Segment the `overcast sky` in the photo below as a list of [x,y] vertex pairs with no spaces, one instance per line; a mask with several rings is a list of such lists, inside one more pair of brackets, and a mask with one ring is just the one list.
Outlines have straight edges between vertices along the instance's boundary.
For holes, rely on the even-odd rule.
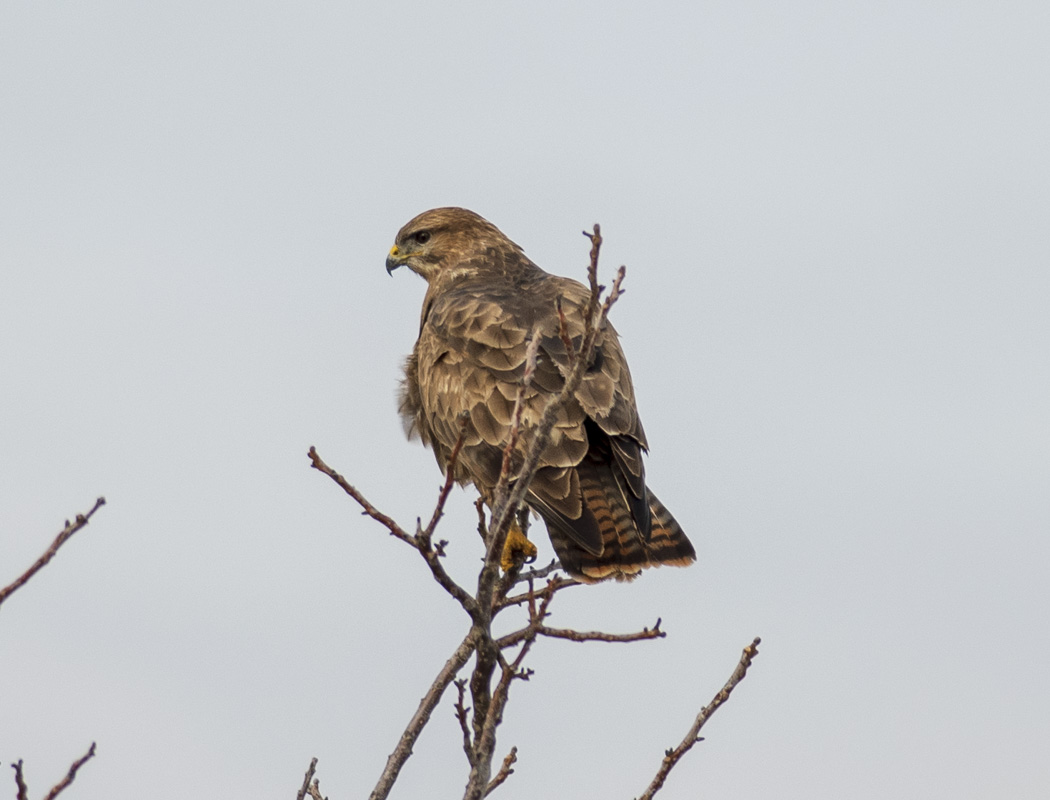
[[[441,477],[430,454],[404,438],[394,403],[401,362],[414,343],[424,283],[409,272],[386,275],[383,260],[401,224],[434,205],[465,205],[491,220],[548,271],[583,278],[588,248],[580,230],[603,224],[606,275],[627,264],[626,294],[612,313],[631,365],[649,443],[648,480],[697,545],[699,564],[559,595],[551,624],[629,632],[662,617],[668,638],[624,647],[541,641],[528,661],[536,676],[515,686],[498,750],[519,746],[519,765],[498,798],[635,798],[755,635],[765,642],[751,672],[659,795],[663,798],[1047,798],[1050,788],[1050,145],[1050,7],[1045,3],[203,3],[99,3],[3,3],[0,14],[0,585],[16,578],[70,518],[104,494],[108,503],[44,571],[0,608],[0,761],[24,758],[32,796],[40,796],[94,740],[99,752],[67,793],[70,798],[293,798],[311,756],[331,800],[366,797],[424,690],[467,628],[465,616],[433,583],[420,559],[360,513],[305,457],[310,445],[406,527],[431,511]],[[393,797],[458,797],[467,773],[448,697],[417,746]],[[442,527],[453,573],[472,582],[479,553],[471,491],[455,491]],[[0,795],[14,796],[12,773],[4,765]],[[552,555],[540,525],[541,559]]]

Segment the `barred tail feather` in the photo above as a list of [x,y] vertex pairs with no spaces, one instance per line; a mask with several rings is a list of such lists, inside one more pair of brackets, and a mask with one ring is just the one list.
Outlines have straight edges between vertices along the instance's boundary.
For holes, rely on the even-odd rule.
[[694,548],[675,519],[663,504],[650,490],[648,494],[652,518],[652,530],[648,547],[651,565],[687,566],[695,562],[696,556]]
[[594,583],[611,578],[631,581],[645,568],[663,565],[686,566],[694,562],[696,557],[693,547],[670,512],[652,493],[648,491],[651,531],[648,542],[640,531],[629,506],[610,470],[580,468],[580,484],[583,500],[583,517],[589,518],[601,533],[602,548],[600,553],[581,546],[581,536],[565,524],[567,520],[540,512],[546,521],[551,541],[565,571],[581,582]]

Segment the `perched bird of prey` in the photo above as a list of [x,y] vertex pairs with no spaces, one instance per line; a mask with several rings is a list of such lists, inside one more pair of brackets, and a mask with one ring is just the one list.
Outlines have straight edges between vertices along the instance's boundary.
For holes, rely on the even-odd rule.
[[[540,337],[535,371],[524,398],[522,432],[512,459],[516,473],[530,444],[529,429],[537,424],[548,401],[562,389],[572,361],[560,332],[557,302],[560,297],[568,335],[577,353],[582,341],[590,291],[577,281],[545,273],[496,227],[473,212],[459,208],[437,208],[420,214],[401,228],[385,262],[388,273],[403,265],[428,280],[417,342],[406,364],[399,408],[408,434],[432,448],[442,471],[446,469],[465,414],[464,443],[455,464],[454,478],[461,483],[473,482],[491,508],[532,335]],[[663,565],[686,566],[695,560],[695,550],[673,517],[646,485],[642,454],[648,447],[636,407],[631,377],[614,328],[606,321],[598,333],[591,359],[579,389],[561,411],[526,498],[527,505],[545,521],[550,539],[565,571],[579,580],[632,579],[645,567]]]

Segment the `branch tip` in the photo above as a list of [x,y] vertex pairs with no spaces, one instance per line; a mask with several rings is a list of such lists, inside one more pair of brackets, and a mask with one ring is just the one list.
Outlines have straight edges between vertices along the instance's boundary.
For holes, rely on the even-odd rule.
[[318,761],[317,757],[313,757],[306,772],[303,783],[297,794],[296,800],[305,800],[307,794],[310,790],[311,784]]
[[722,704],[726,702],[734,688],[746,677],[747,671],[758,652],[757,647],[762,640],[756,636],[752,643],[744,647],[740,659],[729,679],[708,705],[701,709],[689,730],[679,745],[667,751],[653,780],[638,800],[650,800],[663,786],[670,772],[681,759],[696,743],[705,740],[699,734],[701,729]]
[[64,526],[44,553],[25,572],[9,585],[0,589],[0,605],[13,593],[24,585],[55,556],[60,548],[76,533],[87,525],[93,515],[106,503],[105,498],[100,496],[88,512],[81,514],[77,514],[73,523],[66,519]]
[[[61,781],[55,785],[45,797],[44,800],[53,800],[72,783],[81,767],[89,760],[95,756],[96,748],[96,743],[92,742],[86,754],[72,763],[68,771]],[[21,789],[25,786],[20,787],[20,795]]]

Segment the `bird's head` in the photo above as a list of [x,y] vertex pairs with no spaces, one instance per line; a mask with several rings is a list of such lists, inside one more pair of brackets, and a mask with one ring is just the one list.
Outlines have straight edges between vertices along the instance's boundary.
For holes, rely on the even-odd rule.
[[400,229],[386,260],[386,269],[390,274],[400,266],[406,266],[432,284],[437,280],[447,280],[462,274],[472,274],[502,262],[507,255],[521,253],[520,248],[504,236],[496,227],[474,212],[462,208],[448,207],[429,210],[415,217]]

